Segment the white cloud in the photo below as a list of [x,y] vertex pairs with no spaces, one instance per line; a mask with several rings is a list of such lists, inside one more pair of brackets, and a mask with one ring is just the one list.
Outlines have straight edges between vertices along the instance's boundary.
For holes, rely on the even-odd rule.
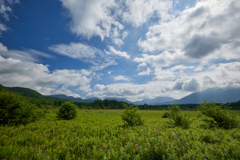
[[172,16],[168,13],[169,11],[172,7],[172,1],[158,0],[153,0],[149,1],[143,0],[126,0],[125,2],[126,10],[124,11],[123,12],[122,16],[124,21],[129,23],[136,27],[140,26],[148,21],[151,17],[155,16],[160,17],[162,22],[164,22],[172,18]]
[[197,79],[193,78],[192,79],[184,83],[183,82],[182,89],[184,90],[194,92],[199,91],[201,87],[200,84],[200,83]]
[[4,46],[1,42],[0,45],[0,52],[7,52],[8,50],[6,46]]
[[38,64],[33,62],[26,62],[19,60],[18,60],[11,58],[7,58],[7,59],[1,56],[0,57],[0,84],[7,86],[18,86],[30,88],[35,90],[41,93],[41,94],[48,95],[56,93],[61,93],[59,92],[61,91],[57,92],[57,90],[58,86],[62,85],[61,90],[62,92],[64,88],[66,92],[67,95],[71,95],[76,96],[76,93],[74,93],[70,94],[70,92],[66,90],[68,87],[73,86],[73,87],[86,85],[92,80],[83,74],[81,70],[55,70],[52,72],[50,72],[47,66],[42,64]]
[[133,100],[136,96],[137,94],[137,97],[141,97],[141,96],[144,92],[144,87],[140,87],[136,85],[129,83],[118,83],[116,84],[112,84],[108,85],[104,86],[106,85],[97,84],[94,86],[95,90],[94,92],[90,93],[87,94],[87,97],[96,97],[104,99],[104,98],[109,97],[113,97],[124,98]]
[[123,40],[126,38],[129,32],[128,31],[124,31],[121,33],[115,28],[113,33],[112,38],[113,43],[120,47],[120,46],[124,44]]
[[141,0],[129,0],[125,1],[111,0],[59,0],[62,2],[62,6],[67,10],[69,15],[71,19],[70,27],[71,31],[79,36],[87,37],[89,39],[94,36],[100,36],[103,41],[105,37],[111,38],[114,44],[120,46],[124,43],[123,40],[128,34],[128,31],[124,31],[124,27],[121,23],[128,23],[133,26],[138,27],[147,22],[149,18],[154,17],[161,18],[161,22],[165,22],[173,17],[168,13],[172,6],[172,2],[169,0],[153,0],[149,1]]
[[127,77],[122,75],[117,75],[119,76],[115,76],[114,79],[116,81],[129,81],[131,80]]
[[240,87],[240,62],[229,62],[225,63],[220,63],[216,65],[210,65],[203,70],[198,72],[188,72],[195,69],[194,67],[181,65],[175,66],[165,69],[155,68],[154,72],[155,76],[152,81],[145,84],[122,83],[112,84],[107,85],[95,84],[94,91],[87,94],[87,97],[97,97],[101,98],[112,97],[125,98],[132,101],[141,100],[145,98],[154,98],[160,96],[167,96],[175,98],[181,98],[190,94],[194,92],[202,91],[211,88],[234,88]]
[[11,12],[12,11],[10,7],[4,4],[1,4],[0,2],[0,13],[4,18],[5,20],[9,21],[9,14],[8,16],[7,12]]
[[140,63],[137,67],[140,68],[138,67],[143,67],[147,66],[147,63],[143,62],[144,63]]
[[20,0],[7,0],[7,2],[11,5],[21,3]]
[[17,59],[23,61],[36,62],[40,61],[39,57],[52,58],[54,57],[48,54],[32,49],[16,50],[8,50],[8,48],[1,43],[0,44],[0,55],[5,56],[3,57]]
[[113,33],[115,28],[119,33],[123,28],[123,27],[114,17],[111,12],[117,9],[118,7],[117,3],[113,0],[80,0],[76,1],[70,0],[61,0],[62,3],[64,8],[66,8],[69,12],[70,16],[72,20],[71,25],[71,30],[72,32],[77,34],[78,35],[82,35],[88,38],[90,38],[93,36],[100,36],[102,40],[106,37],[110,37],[115,33]]
[[139,73],[137,74],[142,76],[145,75],[150,75],[151,71],[150,67],[149,69],[148,67],[147,70]]
[[[146,34],[146,40],[140,39],[138,43],[143,50],[152,52],[157,51],[167,51],[176,52],[178,49],[182,54],[182,59],[188,58],[189,59],[204,59],[204,61],[214,59],[218,59],[220,58],[230,60],[228,59],[233,59],[240,58],[236,51],[239,50],[239,45],[240,33],[239,35],[240,24],[235,22],[240,21],[240,2],[235,0],[225,0],[221,1],[215,0],[204,0],[197,2],[195,7],[186,9],[176,18],[168,22],[157,25],[152,26]],[[225,54],[227,50],[228,54]]]
[[240,75],[240,62],[229,62],[227,63],[220,63],[215,65],[211,65],[207,66],[205,70],[202,70],[198,72],[195,72],[185,73],[181,75],[175,75],[177,79],[174,84],[173,89],[179,90],[194,91],[205,90],[209,88],[219,88],[240,87],[240,76],[237,75]]
[[176,63],[181,61],[181,54],[183,53],[179,52],[171,53],[167,51],[164,51],[164,52],[158,55],[154,55],[142,54],[142,56],[141,58],[137,57],[132,60],[141,64],[140,66],[145,65],[145,63],[147,63],[151,65],[153,67],[158,67],[158,68],[171,65],[171,64]]
[[87,94],[87,98],[92,97],[98,97],[102,99],[106,98],[107,97],[111,97],[124,98],[131,101],[136,101],[141,100],[145,98],[149,98],[152,99],[159,96],[168,96],[176,98],[180,98],[189,94],[189,92],[188,91],[172,90],[170,88],[173,84],[173,82],[165,81],[153,81],[146,84],[142,84],[124,83],[111,84],[107,85],[96,84],[93,92]]
[[104,52],[103,52],[99,49],[92,46],[87,45],[80,43],[75,43],[73,42],[68,45],[66,44],[60,44],[49,47],[49,49],[58,54],[70,57],[74,59],[78,59],[86,63],[90,63],[93,65],[91,69],[94,70],[100,70],[107,67],[111,65],[117,65],[117,62],[114,61],[114,57]]
[[80,96],[78,94],[74,93],[68,89],[66,88],[68,87],[63,87],[59,89],[53,94],[62,94],[68,96],[72,96],[76,98],[80,98]]
[[108,74],[111,74],[112,72],[113,71],[108,71]]
[[86,76],[90,76],[93,72],[89,70],[83,69],[82,68],[81,73]]
[[118,56],[123,57],[127,59],[131,58],[130,57],[127,53],[128,52],[124,52],[116,50],[113,46],[108,46],[110,53],[112,53],[118,55]]
[[[9,12],[13,12],[12,11],[11,7],[13,4],[21,3],[20,2],[19,0],[0,0],[0,16],[3,17],[3,18],[5,21],[9,21]],[[6,25],[0,22],[0,36],[1,38],[2,31],[6,31],[7,29]],[[11,6],[9,6],[10,3]],[[8,2],[9,4],[6,3]]]
[[1,37],[1,33],[2,31],[6,31],[7,29],[7,28],[4,24],[0,23],[0,35]]
[[92,90],[90,85],[84,85],[86,86],[81,86],[77,89],[80,91],[85,93],[93,91]]

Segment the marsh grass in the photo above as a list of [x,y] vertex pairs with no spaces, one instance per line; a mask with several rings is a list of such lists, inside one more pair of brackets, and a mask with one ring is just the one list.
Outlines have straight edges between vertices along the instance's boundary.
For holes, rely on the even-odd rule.
[[[25,125],[15,126],[0,126],[0,159],[73,159],[120,159],[124,160],[131,159],[217,159],[240,159],[240,134],[239,127],[231,130],[215,129],[205,129],[201,127],[202,122],[201,118],[197,118],[198,111],[183,111],[184,114],[189,114],[190,118],[193,122],[188,130],[176,127],[174,128],[167,128],[165,123],[169,120],[161,118],[165,111],[139,111],[145,123],[141,126],[125,128],[121,127],[123,124],[121,117],[123,111],[109,110],[91,110],[87,112],[84,110],[78,110],[77,118],[70,120],[58,120],[56,117],[56,112],[47,112],[45,118],[39,121]],[[236,114],[240,115],[238,110]]]

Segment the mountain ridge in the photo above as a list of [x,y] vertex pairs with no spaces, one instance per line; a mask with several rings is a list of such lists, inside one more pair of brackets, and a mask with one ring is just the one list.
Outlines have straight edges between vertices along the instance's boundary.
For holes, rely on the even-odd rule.
[[[211,88],[200,92],[196,92],[184,97],[180,99],[175,99],[171,97],[157,97],[153,99],[143,99],[142,101],[138,101],[132,102],[123,98],[116,98],[114,97],[104,98],[110,100],[124,101],[122,102],[132,103],[136,105],[144,105],[145,103],[149,105],[166,105],[174,103],[183,104],[199,104],[206,100],[207,102],[211,101],[215,101],[218,103],[228,103],[235,102],[240,100],[240,88],[231,88],[227,89],[215,88]],[[75,98],[71,96],[67,96],[63,94],[57,95],[43,95],[34,90],[28,88],[20,87],[6,87],[0,84],[0,87],[13,92],[16,92],[24,96],[46,100],[69,100],[75,102],[85,102],[89,103],[99,99],[101,98],[94,97],[86,99],[79,98]]]

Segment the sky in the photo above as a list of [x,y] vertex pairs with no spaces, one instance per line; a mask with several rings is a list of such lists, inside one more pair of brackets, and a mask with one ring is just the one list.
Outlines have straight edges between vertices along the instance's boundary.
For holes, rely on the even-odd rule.
[[85,98],[97,97],[102,99],[111,97],[122,98],[132,101],[158,97],[170,97],[178,99],[195,92],[199,92],[211,88],[240,88],[240,0],[234,0],[101,0],[0,0],[0,84],[10,87],[19,86],[33,89],[44,95],[63,94],[76,97]]

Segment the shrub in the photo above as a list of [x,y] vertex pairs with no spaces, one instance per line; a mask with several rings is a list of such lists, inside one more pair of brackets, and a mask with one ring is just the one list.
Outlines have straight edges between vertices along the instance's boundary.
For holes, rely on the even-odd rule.
[[169,112],[164,112],[164,115],[163,113],[162,118],[168,118],[169,116]]
[[124,121],[124,125],[127,126],[134,126],[143,125],[143,119],[142,121],[141,116],[138,112],[137,114],[138,108],[139,107],[134,107],[134,105],[132,104],[128,106],[129,105],[123,104],[125,108],[125,109],[122,116],[122,120]]
[[62,105],[57,113],[57,117],[58,119],[69,120],[75,118],[77,114],[77,110],[76,107],[72,102],[68,101],[62,104]]
[[37,107],[30,103],[29,103],[27,98],[20,95],[19,94],[7,91],[1,90],[0,95],[0,124],[16,125],[23,124],[25,125],[26,124],[34,121],[38,119],[40,114],[41,113],[36,110]]
[[214,102],[203,102],[198,108],[201,112],[204,115],[209,118],[205,118],[204,120],[208,125],[211,128],[217,127],[225,129],[228,129],[237,128],[239,124],[238,120],[234,116],[230,115],[229,110],[229,109],[225,107],[225,109],[223,105],[218,105]]
[[184,129],[189,129],[191,124],[191,122],[189,118],[181,113],[181,109],[176,103],[174,104],[173,104],[168,107],[169,111],[169,118],[173,121],[169,123],[171,124],[171,125],[183,128]]

